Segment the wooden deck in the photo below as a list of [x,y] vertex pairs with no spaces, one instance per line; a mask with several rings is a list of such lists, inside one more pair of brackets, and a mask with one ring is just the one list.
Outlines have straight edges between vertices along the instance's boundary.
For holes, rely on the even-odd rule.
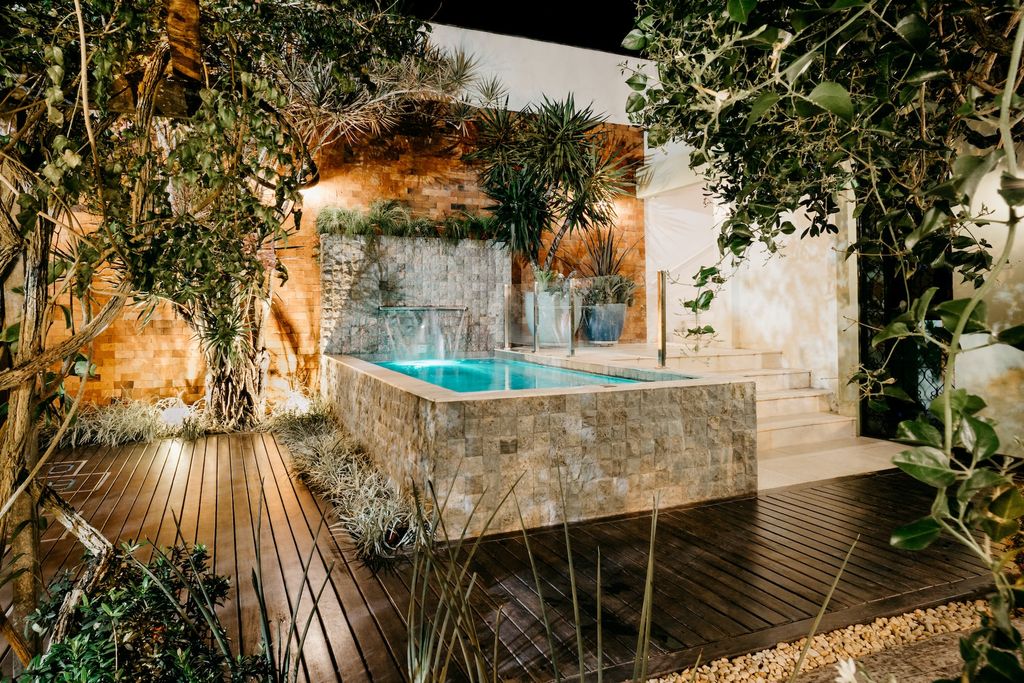
[[[860,539],[822,627],[829,629],[978,593],[987,583],[980,566],[957,547],[945,540],[924,553],[904,553],[888,546],[889,530],[928,511],[929,492],[897,471],[766,492],[754,498],[662,511],[658,524],[651,674],[676,670],[694,662],[750,651],[805,634],[850,544]],[[89,520],[113,540],[149,539],[162,546],[174,541],[172,514],[180,519],[185,538],[211,546],[217,572],[237,577],[223,615],[236,645],[250,651],[258,641],[255,600],[249,578],[259,542],[264,564],[263,575],[273,613],[283,620],[300,600],[299,614],[309,614],[311,592],[329,580],[311,629],[302,664],[309,681],[402,681],[408,572],[375,575],[355,561],[343,539],[319,528],[327,507],[290,475],[285,450],[268,434],[213,436],[193,442],[168,441],[111,449],[86,449],[66,454],[48,477]],[[588,670],[595,668],[595,563],[597,548],[601,548],[605,663],[608,681],[631,675],[650,524],[648,515],[571,526]],[[505,680],[549,680],[548,647],[539,619],[539,602],[521,535],[483,541],[474,568],[479,573],[478,616],[490,648],[495,611],[502,606],[498,649]],[[542,593],[559,640],[557,658],[565,674],[575,670],[575,631],[561,529],[532,531],[529,541],[542,576]],[[44,572],[48,578],[80,561],[81,548],[59,529],[49,529],[43,538]],[[312,552],[313,562],[308,581],[302,582],[301,563]],[[261,536],[255,536],[263,486]]]

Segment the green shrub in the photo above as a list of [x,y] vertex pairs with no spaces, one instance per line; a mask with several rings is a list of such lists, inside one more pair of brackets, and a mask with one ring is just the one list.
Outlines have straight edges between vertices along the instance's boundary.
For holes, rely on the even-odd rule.
[[355,210],[338,207],[325,207],[318,214],[316,220],[317,231],[321,234],[344,235],[357,234],[364,219],[363,213]]
[[634,301],[634,294],[637,287],[636,283],[629,278],[622,275],[607,275],[592,278],[586,281],[583,302],[586,306],[623,303],[631,306]]
[[327,207],[321,210],[317,217],[316,224],[319,233],[342,236],[374,236],[441,238],[453,241],[466,239],[493,240],[498,236],[494,219],[486,214],[475,214],[464,211],[449,215],[439,221],[421,217],[413,217],[409,210],[398,200],[374,200],[366,211],[336,207]]
[[167,426],[161,418],[161,408],[154,403],[136,400],[114,401],[107,406],[86,406],[81,409],[63,436],[61,443],[61,447],[72,448],[90,445],[118,446],[130,443],[151,441],[166,436]]
[[[116,564],[91,594],[83,598],[75,613],[66,638],[51,644],[46,653],[34,659],[20,680],[38,682],[88,681],[95,683],[110,681],[142,681],[161,683],[265,680],[271,668],[267,659],[261,655],[234,657],[217,644],[227,640],[217,620],[210,620],[207,605],[221,605],[228,593],[229,580],[212,572],[208,552],[202,545],[187,549],[178,546],[165,553],[157,552],[145,568],[131,557],[131,548],[115,557]],[[50,636],[60,607],[73,584],[67,576],[51,586],[51,597],[31,618],[32,629],[45,636]]]
[[[209,423],[201,401],[189,407],[175,399],[165,399],[155,402],[136,400],[118,400],[104,406],[87,405],[80,409],[61,439],[60,447],[75,448],[90,445],[117,446],[166,438],[195,439],[218,428]],[[180,405],[186,411],[183,420],[179,423],[170,424],[165,420],[164,410]],[[43,442],[48,442],[55,434],[52,426],[43,433]]]

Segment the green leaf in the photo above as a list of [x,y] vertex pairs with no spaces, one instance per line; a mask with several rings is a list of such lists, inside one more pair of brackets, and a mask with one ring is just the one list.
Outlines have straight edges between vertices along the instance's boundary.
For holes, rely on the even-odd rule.
[[909,336],[913,334],[906,324],[902,322],[896,321],[889,324],[874,336],[871,341],[872,347],[876,347],[880,344],[891,339],[896,339]]
[[941,447],[943,439],[942,434],[933,425],[929,423],[922,417],[912,421],[903,421],[899,424],[896,436],[896,440],[914,445],[926,445],[936,447]]
[[640,111],[645,107],[646,103],[645,99],[641,94],[634,92],[629,95],[626,104],[626,113],[635,113]]
[[12,343],[18,340],[20,333],[20,321],[14,323],[3,330],[2,337],[0,337],[0,341],[7,343]]
[[987,517],[981,519],[980,525],[983,531],[993,540],[999,541],[1012,534],[1016,533],[1020,530],[1019,523],[1016,519],[1008,520],[1004,520]]
[[928,446],[920,446],[896,455],[893,459],[893,463],[902,470],[916,479],[936,488],[945,488],[956,481],[956,473],[951,469],[949,459],[944,452],[936,448]]
[[923,239],[934,232],[941,224],[946,215],[936,207],[932,207],[926,211],[920,223],[905,239],[905,243],[908,249],[912,249]]
[[928,45],[930,31],[927,23],[920,15],[915,13],[905,17],[898,22],[895,28],[896,32],[913,47],[918,50],[922,49]]
[[1002,173],[1001,178],[999,193],[1010,206],[1018,207],[1024,204],[1024,178],[1018,178],[1008,173]]
[[753,103],[747,118],[745,132],[749,132],[752,126],[770,109],[782,98],[777,93],[764,93],[757,98]]
[[648,80],[647,76],[643,73],[637,72],[632,75],[626,82],[630,88],[636,91],[642,91],[646,88]]
[[1024,325],[1018,325],[1002,331],[996,336],[996,340],[1000,343],[1012,346],[1020,350],[1024,351]]
[[727,0],[727,13],[731,20],[737,23],[746,24],[750,13],[757,5],[757,0]]
[[1004,520],[1015,520],[1024,515],[1024,498],[1016,486],[1010,486],[991,503],[988,508],[989,513]]
[[816,105],[847,121],[852,120],[854,113],[853,103],[847,90],[839,84],[828,80],[817,85],[808,96],[808,99]]
[[[1013,683],[1017,683],[1024,680],[1024,670],[1016,654],[995,648],[991,648],[986,651],[987,666],[981,669],[977,674],[975,680],[982,681],[1002,680]],[[1009,610],[1002,610],[1006,614]]]
[[938,291],[938,287],[929,287],[920,297],[914,301],[909,310],[913,319],[920,325],[924,325],[930,306],[931,302]]
[[904,390],[900,387],[895,385],[888,385],[882,388],[882,394],[890,398],[910,403],[914,403],[914,399]]
[[79,360],[74,363],[73,375],[80,377],[94,376],[96,371],[96,366],[87,360]]
[[964,154],[957,157],[952,166],[952,180],[959,195],[966,195],[968,199],[973,197],[982,178],[988,174],[1003,155],[1003,151],[999,149],[985,155],[976,155]]
[[964,444],[980,462],[996,454],[999,448],[1000,440],[991,424],[975,417],[968,415],[964,419],[961,425],[961,438]]
[[795,60],[783,71],[783,75],[788,82],[792,84],[803,74],[817,55],[817,51],[811,51],[801,56]]
[[938,522],[931,517],[925,517],[898,528],[891,534],[890,543],[895,547],[907,550],[921,550],[932,544],[941,534],[941,528]]
[[621,44],[622,47],[628,50],[637,51],[643,50],[646,46],[648,42],[647,36],[642,30],[635,28],[626,35]]
[[[932,309],[939,315],[944,328],[951,332],[956,328],[970,300],[965,298],[942,302]],[[972,310],[963,330],[966,333],[972,333],[983,332],[987,330],[987,307],[985,301],[979,301]]]
[[[978,396],[968,394],[966,390],[962,389],[954,389],[951,394],[951,398],[950,402],[954,419],[958,416],[967,415],[973,415],[986,407],[985,401]],[[929,404],[929,411],[941,420],[944,419],[944,414],[945,394],[941,393]]]
[[966,502],[972,499],[978,493],[987,489],[1007,484],[1007,478],[993,470],[985,468],[980,468],[973,472],[969,478],[962,482],[957,492],[957,499],[962,502]]

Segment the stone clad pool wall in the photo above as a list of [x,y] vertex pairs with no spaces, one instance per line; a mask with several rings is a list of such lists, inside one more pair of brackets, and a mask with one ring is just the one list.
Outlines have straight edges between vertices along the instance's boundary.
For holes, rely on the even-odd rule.
[[[570,389],[488,393],[472,398],[443,390],[354,358],[325,356],[322,360],[321,388],[343,424],[369,451],[380,467],[401,484],[422,489],[431,481],[440,499],[452,491],[444,516],[449,532],[456,535],[468,521],[470,535],[479,535],[492,510],[513,485],[528,528],[541,527],[562,522],[558,477],[561,469],[569,521],[651,510],[656,496],[664,507],[756,493],[756,441],[754,383],[690,380]],[[516,531],[521,527],[511,498],[499,511],[485,533]],[[484,499],[472,520],[469,513],[481,495]]]

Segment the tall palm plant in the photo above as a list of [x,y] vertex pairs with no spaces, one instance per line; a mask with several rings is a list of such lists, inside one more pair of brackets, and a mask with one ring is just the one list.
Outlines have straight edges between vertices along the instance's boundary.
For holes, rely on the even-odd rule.
[[480,116],[478,147],[466,159],[478,164],[482,189],[496,203],[492,208],[495,219],[511,250],[537,265],[544,235],[550,231],[553,236],[541,269],[550,271],[563,238],[576,231],[611,225],[616,215],[612,201],[629,187],[629,165],[624,150],[609,136],[605,117],[594,113],[592,107],[577,108],[571,95],[560,101],[547,99],[518,113],[503,108],[486,111]]

